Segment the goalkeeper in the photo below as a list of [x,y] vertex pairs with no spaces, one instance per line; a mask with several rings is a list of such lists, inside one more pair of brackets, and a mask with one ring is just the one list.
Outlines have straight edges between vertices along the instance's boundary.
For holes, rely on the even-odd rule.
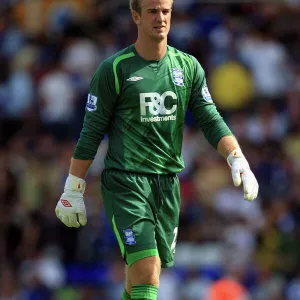
[[100,143],[106,132],[109,138],[109,147],[105,160],[105,168],[101,177],[101,190],[107,217],[119,243],[121,254],[126,264],[126,281],[122,299],[157,299],[157,294],[161,267],[171,267],[174,263],[174,256],[179,223],[180,197],[179,183],[177,175],[184,167],[181,156],[184,122],[187,109],[191,111],[209,143],[226,159],[231,168],[234,185],[243,185],[245,200],[252,201],[257,197],[258,184],[236,140],[218,112],[207,87],[204,71],[199,63],[194,57],[167,45],[167,37],[170,27],[173,0],[130,0],[131,13],[138,30],[138,36],[136,42],[101,63],[92,80],[86,106],[86,112],[83,127],[71,161],[69,176],[66,181],[65,188],[56,208],[56,215],[64,224],[70,227],[84,226],[87,221],[83,197],[85,188],[85,176],[94,158]]

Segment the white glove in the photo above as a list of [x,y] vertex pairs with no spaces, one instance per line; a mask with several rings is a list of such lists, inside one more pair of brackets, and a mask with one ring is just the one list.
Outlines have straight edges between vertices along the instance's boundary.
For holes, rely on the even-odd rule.
[[55,209],[56,216],[68,227],[74,227],[78,228],[80,225],[84,226],[87,222],[86,211],[83,196],[85,189],[85,180],[75,176],[69,174],[64,187],[64,192],[61,196],[60,200],[59,200]]
[[229,154],[227,158],[228,163],[231,168],[233,182],[235,186],[240,186],[243,182],[244,199],[248,201],[253,201],[257,197],[259,186],[257,181],[254,175],[250,169],[249,165],[241,150],[240,149],[236,149]]

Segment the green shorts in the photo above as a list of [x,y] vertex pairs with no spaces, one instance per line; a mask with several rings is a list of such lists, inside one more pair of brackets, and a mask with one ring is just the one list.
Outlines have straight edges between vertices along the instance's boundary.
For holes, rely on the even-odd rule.
[[174,256],[178,229],[180,206],[180,189],[178,177],[174,174],[170,175],[151,175],[125,172],[114,170],[104,170],[101,177],[101,188],[106,214],[120,246],[122,257],[130,267],[136,261],[140,259],[152,256],[159,256],[163,268],[171,267],[174,263]]

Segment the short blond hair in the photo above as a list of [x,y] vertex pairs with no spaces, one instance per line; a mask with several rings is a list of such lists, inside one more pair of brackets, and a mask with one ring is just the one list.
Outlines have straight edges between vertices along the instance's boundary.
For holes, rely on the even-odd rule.
[[[131,11],[135,11],[140,14],[142,9],[142,1],[144,0],[130,0],[129,2],[129,6]],[[172,0],[172,4],[174,1]]]
[[142,0],[130,0],[129,2],[129,6],[131,11],[135,11],[139,13],[140,14],[141,12]]

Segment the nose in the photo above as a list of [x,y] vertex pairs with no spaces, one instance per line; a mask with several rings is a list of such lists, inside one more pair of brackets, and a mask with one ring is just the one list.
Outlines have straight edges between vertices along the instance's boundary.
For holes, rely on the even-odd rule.
[[156,14],[157,18],[157,22],[158,20],[161,24],[162,23],[165,21],[165,16],[162,11],[158,11],[157,16]]

